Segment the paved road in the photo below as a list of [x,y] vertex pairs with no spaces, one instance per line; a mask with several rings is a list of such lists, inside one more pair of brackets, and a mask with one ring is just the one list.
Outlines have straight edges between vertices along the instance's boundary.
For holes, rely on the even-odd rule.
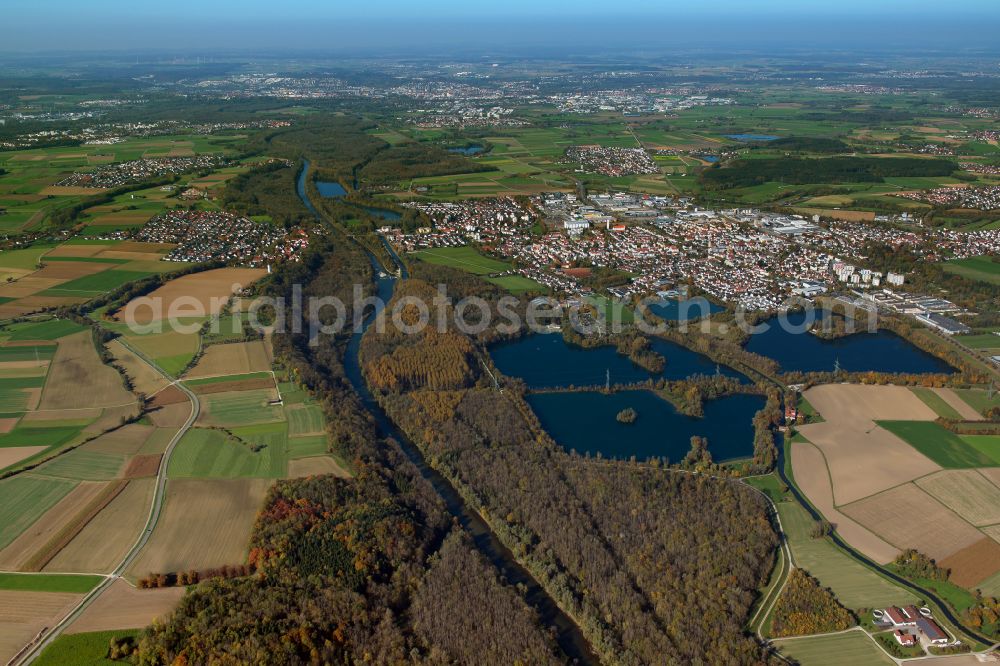
[[[177,443],[194,423],[200,414],[200,403],[196,395],[180,382],[174,382],[176,386],[188,396],[192,405],[191,413],[185,423],[169,442],[161,459],[157,474],[154,496],[146,523],[139,537],[114,570],[104,578],[102,582],[89,593],[58,623],[44,632],[39,640],[12,660],[9,664],[26,664],[31,662],[91,605],[125,573],[148,542],[161,515],[167,479],[167,470],[170,457]],[[119,339],[124,346],[157,372],[172,382],[172,378],[141,352],[128,345],[124,340]]]

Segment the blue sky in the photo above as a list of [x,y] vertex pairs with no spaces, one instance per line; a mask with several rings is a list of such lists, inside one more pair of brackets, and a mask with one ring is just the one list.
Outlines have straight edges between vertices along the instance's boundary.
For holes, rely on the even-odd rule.
[[427,0],[174,0],[155,4],[144,0],[0,0],[0,51],[87,49],[238,48],[242,47],[327,49],[376,48],[419,44],[427,48],[482,44],[497,47],[508,45],[571,46],[596,39],[606,45],[628,46],[632,39],[647,45],[699,38],[735,44],[767,40],[839,44],[920,43],[930,48],[948,45],[1000,46],[993,30],[1000,30],[1000,0]]

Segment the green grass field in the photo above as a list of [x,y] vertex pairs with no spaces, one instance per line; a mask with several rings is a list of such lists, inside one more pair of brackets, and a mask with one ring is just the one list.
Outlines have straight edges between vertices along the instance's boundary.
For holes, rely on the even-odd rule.
[[11,446],[45,446],[54,447],[68,442],[78,435],[85,424],[69,425],[57,425],[46,427],[34,427],[18,424],[11,432],[0,434],[0,447]]
[[891,659],[862,631],[853,631],[835,635],[779,640],[774,641],[782,654],[803,666],[841,666],[846,663],[856,666],[894,666],[895,662]]
[[977,334],[957,336],[956,340],[966,346],[973,349],[983,349],[1000,348],[1000,336],[989,333],[984,334]]
[[0,481],[0,548],[6,547],[22,532],[73,489],[77,485],[76,481],[41,478],[27,474],[23,474]]
[[115,479],[125,463],[125,456],[94,452],[77,449],[59,456],[38,468],[38,473],[50,476],[70,479],[98,481]]
[[72,593],[84,594],[95,587],[104,578],[96,575],[27,574],[11,573],[0,573],[0,590],[9,590]]
[[917,421],[878,421],[879,425],[896,435],[935,462],[945,468],[969,468],[1000,465],[1000,449],[995,458],[988,455],[964,439],[935,422]]
[[23,345],[25,346],[4,347],[0,347],[0,362],[26,361],[35,360],[51,360],[54,355],[56,349],[56,345]]
[[277,478],[285,475],[287,466],[287,440],[283,431],[285,424],[280,423],[282,430],[278,432],[255,431],[246,429],[233,430],[237,436],[252,443],[267,444],[264,448],[255,452],[246,444],[230,440],[222,431],[200,428],[195,428],[186,433],[177,446],[171,458],[168,470],[168,477],[225,478],[252,477],[257,478]]
[[[83,330],[84,327],[70,320],[64,319],[51,319],[46,321],[14,324],[6,329],[10,340],[14,341],[37,340],[44,340],[51,341]],[[54,347],[49,348],[54,351]]]
[[216,393],[203,396],[202,401],[207,408],[206,420],[212,424],[231,427],[262,423],[285,421],[281,405],[269,405],[268,401],[273,393],[265,388],[245,391]]
[[115,638],[136,637],[140,634],[142,630],[120,630],[61,635],[41,653],[34,663],[44,666],[64,666],[70,664],[74,666],[120,666],[128,661],[114,661],[107,658],[111,640]]
[[783,529],[786,533],[796,566],[806,570],[825,586],[830,588],[844,605],[851,608],[876,607],[884,605],[913,603],[917,599],[905,590],[886,580],[840,551],[828,539],[813,539],[810,534],[813,523],[807,512],[795,502],[780,502],[777,506]]
[[428,263],[448,266],[478,275],[486,275],[505,271],[511,268],[510,264],[484,256],[471,247],[465,246],[463,247],[454,247],[438,248],[423,250],[414,253],[411,255]]
[[984,456],[992,460],[994,465],[1000,465],[1000,436],[994,435],[959,435],[961,440]]
[[288,430],[289,436],[293,437],[298,435],[322,433],[324,431],[325,423],[322,411],[319,406],[312,405],[285,410],[288,423]]
[[996,406],[1000,406],[1000,393],[995,393],[991,398],[985,390],[973,389],[952,389],[963,400],[977,411],[983,413],[986,409]]
[[977,280],[1000,285],[1000,263],[994,261],[987,256],[948,261],[943,264],[946,271],[956,274],[971,280]]
[[288,440],[288,457],[292,459],[322,455],[329,453],[327,437],[324,435],[313,435],[315,436],[291,437]]
[[921,387],[915,387],[910,390],[940,417],[951,419],[961,420],[961,414],[936,393],[932,389]]
[[254,372],[252,373],[230,375],[223,375],[212,377],[188,379],[184,380],[185,384],[190,387],[201,386],[246,380],[261,379],[266,379],[271,377],[270,372]]
[[72,280],[41,292],[41,296],[72,296],[93,297],[111,291],[127,283],[139,280],[153,274],[149,272],[130,271],[115,269],[109,269],[97,273]]
[[509,275],[492,278],[486,280],[516,295],[526,293],[546,293],[549,291],[547,287],[529,278],[518,275]]

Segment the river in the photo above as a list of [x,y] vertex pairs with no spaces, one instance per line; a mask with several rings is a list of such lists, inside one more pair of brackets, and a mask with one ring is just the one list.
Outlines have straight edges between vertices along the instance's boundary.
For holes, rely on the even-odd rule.
[[[515,559],[511,551],[502,544],[479,514],[469,508],[462,497],[450,482],[427,464],[420,451],[384,412],[364,379],[359,357],[360,347],[364,332],[392,297],[396,280],[378,261],[374,255],[365,250],[376,274],[384,276],[376,279],[377,292],[382,304],[365,320],[362,330],[353,334],[348,344],[344,358],[345,374],[384,437],[394,439],[407,457],[440,496],[447,510],[471,536],[478,549],[500,572],[509,584],[523,587],[526,600],[538,613],[542,624],[556,628],[556,639],[561,649],[571,658],[582,664],[600,663],[579,628],[558,606],[530,574]],[[299,178],[299,194],[306,206],[323,222],[309,200],[304,185],[310,163],[306,160]],[[387,251],[399,268],[401,278],[406,279],[408,275],[405,265],[383,239]]]

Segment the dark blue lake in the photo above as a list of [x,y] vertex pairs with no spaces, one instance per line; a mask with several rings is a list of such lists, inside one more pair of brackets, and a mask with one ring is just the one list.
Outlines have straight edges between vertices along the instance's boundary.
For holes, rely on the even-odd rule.
[[530,388],[544,388],[604,385],[609,372],[611,384],[642,382],[650,378],[681,379],[694,375],[712,375],[716,372],[749,383],[747,378],[727,366],[719,366],[708,358],[679,345],[657,338],[651,338],[651,348],[665,357],[666,363],[663,374],[653,374],[634,363],[611,346],[585,349],[566,343],[561,333],[530,335],[511,342],[501,343],[490,348],[490,354],[497,368],[507,376],[522,378]]
[[346,189],[338,182],[334,182],[316,181],[315,184],[320,195],[325,198],[337,198],[345,196],[347,193]]
[[719,157],[715,155],[708,155],[696,154],[692,156],[710,163],[716,163],[720,161]]
[[456,153],[468,156],[479,154],[485,151],[485,147],[481,145],[470,145],[472,146],[454,147],[447,148],[448,152]]
[[[589,451],[593,455],[599,452],[606,458],[626,459],[634,455],[641,461],[653,456],[668,457],[671,463],[680,461],[690,449],[690,438],[695,435],[707,438],[710,452],[716,462],[748,457],[753,453],[753,417],[765,404],[764,397],[753,395],[734,395],[704,403],[704,418],[696,418],[677,413],[672,404],[650,391],[638,390],[605,394],[598,392],[576,392],[529,394],[525,397],[547,432],[566,450],[574,449],[581,454]],[[638,413],[638,419],[630,424],[619,423],[615,417],[622,410],[630,407]]]
[[[347,190],[338,182],[334,182],[316,181],[317,190],[322,197],[327,198],[339,198],[343,197],[347,194]],[[366,211],[373,216],[389,221],[395,221],[401,219],[400,213],[392,210],[370,206],[351,204]]]
[[752,335],[746,346],[747,351],[767,356],[778,362],[784,371],[831,372],[838,361],[842,370],[856,372],[874,371],[892,373],[954,373],[954,369],[944,361],[918,348],[894,333],[882,330],[875,333],[861,332],[828,341],[808,332],[796,332],[805,328],[806,312],[787,315],[788,324],[798,328],[790,330],[782,328],[777,317],[768,321],[769,331]]
[[711,302],[704,298],[682,299],[664,299],[658,303],[649,304],[647,308],[651,313],[667,321],[684,321],[697,320],[726,309]]
[[730,134],[725,136],[732,139],[743,142],[772,141],[779,139],[779,136],[758,134]]

